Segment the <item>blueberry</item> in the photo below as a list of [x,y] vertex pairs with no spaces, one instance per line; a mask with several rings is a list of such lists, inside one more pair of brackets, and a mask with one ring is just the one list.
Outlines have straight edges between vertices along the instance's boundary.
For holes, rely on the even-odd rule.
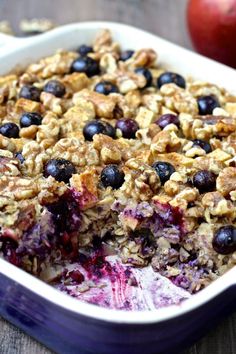
[[134,52],[133,50],[126,50],[122,52],[121,52],[119,60],[124,61],[128,60],[129,59],[133,56]]
[[11,138],[18,138],[19,136],[19,127],[14,123],[12,123],[8,122],[10,123],[6,123],[0,126],[0,134],[1,134],[6,137]]
[[76,171],[74,165],[69,161],[65,159],[52,159],[48,161],[44,167],[44,177],[52,176],[53,177],[58,181],[68,183],[71,177]]
[[116,136],[116,129],[110,124],[106,122],[103,122],[103,123],[105,127],[105,131],[106,132],[102,133],[113,138],[114,140]]
[[146,80],[146,84],[144,88],[148,87],[152,85],[152,82],[153,78],[151,72],[146,68],[141,67],[136,69],[135,68],[135,73],[140,74],[138,75],[142,75],[144,76]]
[[21,164],[24,163],[25,159],[23,156],[21,151],[15,153],[15,158],[17,158],[20,162]]
[[157,80],[157,85],[159,89],[165,84],[172,83],[173,83],[182,88],[184,88],[186,87],[186,83],[184,78],[180,75],[176,73],[170,72],[165,72],[159,76]]
[[72,64],[71,67],[71,72],[81,72],[85,73],[88,77],[91,77],[95,75],[98,75],[100,71],[98,62],[93,59],[89,57],[80,57],[76,59],[75,59]]
[[19,97],[34,101],[40,101],[40,98],[41,90],[36,87],[32,85],[26,85],[22,87],[19,93]]
[[116,165],[108,165],[102,170],[101,175],[101,181],[104,187],[109,187],[110,185],[113,189],[117,189],[120,188],[124,181],[124,172],[120,170],[119,169]]
[[56,80],[51,80],[47,82],[43,90],[48,93],[50,93],[57,97],[63,97],[66,91],[65,87],[60,81]]
[[81,44],[83,45],[80,45],[78,49],[78,53],[82,56],[87,56],[88,54],[93,52],[93,48],[92,47],[85,44]]
[[136,133],[139,128],[139,126],[137,122],[135,120],[131,119],[119,119],[116,124],[116,128],[120,129],[122,133],[122,136],[127,139],[134,139]]
[[162,185],[168,180],[169,180],[170,176],[175,172],[175,169],[173,165],[167,162],[157,161],[152,166],[155,170],[157,174],[158,175]]
[[218,253],[224,255],[232,253],[236,251],[236,227],[232,225],[226,225],[219,228],[214,235],[213,242],[212,242],[214,250]]
[[207,142],[203,140],[198,139],[194,139],[196,140],[193,140],[193,146],[198,146],[202,148],[204,151],[205,149],[206,154],[211,153],[209,152],[213,152],[212,151],[211,145]]
[[20,119],[20,126],[23,127],[28,127],[32,125],[41,125],[41,124],[43,118],[39,113],[35,112],[27,112],[23,113]]
[[212,95],[206,95],[208,96],[203,96],[199,97],[197,101],[198,105],[199,114],[201,115],[205,115],[212,114],[213,110],[217,107],[220,107],[220,104],[216,96]]
[[83,129],[83,133],[85,140],[92,141],[95,134],[102,134],[107,135],[113,138],[115,138],[115,129],[108,123],[103,122],[96,120],[92,120],[85,125]]
[[116,85],[115,85],[108,81],[102,81],[96,85],[94,89],[94,91],[100,93],[100,94],[109,95],[111,93],[118,93],[119,91]]
[[193,179],[193,185],[198,189],[200,193],[204,193],[209,192],[214,190],[216,185],[216,178],[215,174],[210,171],[206,170],[201,170],[194,174]]
[[161,116],[160,117],[156,122],[157,125],[159,125],[159,127],[163,129],[164,128],[168,125],[170,124],[174,124],[178,126],[179,126],[179,119],[177,115],[173,114],[165,114]]

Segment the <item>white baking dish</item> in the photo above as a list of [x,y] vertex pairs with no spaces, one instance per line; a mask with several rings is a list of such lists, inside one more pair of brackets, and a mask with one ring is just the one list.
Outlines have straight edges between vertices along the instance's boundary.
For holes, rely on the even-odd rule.
[[[236,293],[236,268],[234,268],[212,284],[180,305],[158,310],[128,313],[124,311],[109,310],[81,302],[63,294],[48,285],[1,259],[0,260],[0,312],[3,316],[23,329],[30,334],[58,352],[65,353],[121,353],[125,354],[134,353],[169,353],[175,349],[182,348],[200,336],[207,326],[214,322],[216,318],[227,313],[227,306],[234,311],[232,303]],[[98,30],[102,28],[109,28],[112,32],[114,39],[120,42],[124,49],[136,49],[146,47],[150,47],[156,50],[159,56],[159,63],[184,75],[188,75],[220,85],[232,92],[236,92],[236,71],[230,68],[175,45],[147,32],[122,24],[106,22],[87,22],[64,26],[35,37],[19,39],[0,34],[0,74],[4,74],[19,65],[23,66],[40,58],[51,54],[59,48],[76,48],[79,44],[91,42]]]

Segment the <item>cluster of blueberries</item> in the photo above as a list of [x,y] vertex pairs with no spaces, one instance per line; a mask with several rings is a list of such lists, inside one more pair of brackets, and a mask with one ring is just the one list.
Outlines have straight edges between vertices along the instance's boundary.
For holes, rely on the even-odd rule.
[[[97,120],[93,120],[87,123],[83,129],[83,133],[85,140],[92,141],[95,134],[103,134],[115,138],[117,128],[121,131],[123,137],[129,139],[134,139],[136,133],[139,128],[138,123],[132,119],[118,119],[115,128],[108,123]],[[80,56],[74,60],[71,66],[71,72],[82,72],[91,77],[100,73],[99,63],[87,55],[93,51],[92,47],[85,45],[81,45],[78,50]],[[76,172],[75,167],[70,161],[63,159],[51,159],[46,164],[44,168],[44,177],[52,176],[58,181],[63,181],[67,184],[73,173]],[[213,245],[216,251],[223,254],[231,253],[236,248],[236,228],[230,225],[228,225],[219,229],[214,239]],[[101,173],[101,182],[104,187],[111,187],[117,189],[121,187],[125,180],[124,172],[116,165],[111,164],[105,167]],[[195,173],[191,182],[201,193],[209,192],[214,190],[216,185],[216,176],[211,172],[207,170],[203,170]],[[200,96],[197,100],[200,115],[209,115],[217,107],[221,107],[218,100],[214,95]],[[160,89],[164,84],[173,83],[182,88],[186,88],[186,84],[185,80],[181,75],[171,72],[165,72],[158,77],[156,85]],[[168,162],[156,161],[152,166],[159,177],[162,185],[166,182],[175,171],[174,166]],[[24,112],[20,118],[20,127],[23,128],[33,125],[40,125],[43,118],[38,112]],[[58,97],[63,97],[66,93],[66,88],[59,80],[49,80],[42,90]],[[35,101],[40,101],[41,90],[32,85],[26,85],[20,89],[19,97]],[[18,138],[20,130],[17,124],[8,122],[0,126],[0,134],[9,138]],[[95,86],[94,90],[99,93],[106,95],[119,92],[118,87],[113,83],[106,81],[101,81]],[[177,115],[171,114],[164,114],[156,122],[162,130],[169,124],[174,124],[179,126],[179,119]],[[145,77],[146,81],[145,89],[153,85],[153,79],[151,71],[147,68],[143,67],[135,68],[136,73]],[[210,144],[204,140],[195,139],[192,144],[202,147],[207,154],[212,151]],[[135,52],[131,50],[126,50],[120,54],[119,60],[124,61],[129,60]],[[23,163],[24,159],[19,151],[15,156]]]

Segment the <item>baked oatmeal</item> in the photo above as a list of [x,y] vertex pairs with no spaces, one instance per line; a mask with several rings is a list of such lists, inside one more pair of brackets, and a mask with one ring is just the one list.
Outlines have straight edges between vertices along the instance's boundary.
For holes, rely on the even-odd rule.
[[[114,254],[129,269],[139,269],[149,267],[189,293],[196,293],[236,264],[236,259],[236,97],[222,88],[210,83],[194,80],[166,70],[158,65],[157,54],[153,49],[125,50],[113,41],[109,31],[105,30],[98,34],[93,44],[80,46],[76,51],[59,50],[56,54],[28,66],[24,72],[0,77],[0,173],[0,215],[1,223],[0,246],[2,258],[50,283],[57,281],[62,286],[84,284],[84,275],[79,271],[69,271],[71,264],[76,264],[103,277],[101,270],[109,271],[110,267],[103,255]],[[88,284],[81,290],[86,291]]]

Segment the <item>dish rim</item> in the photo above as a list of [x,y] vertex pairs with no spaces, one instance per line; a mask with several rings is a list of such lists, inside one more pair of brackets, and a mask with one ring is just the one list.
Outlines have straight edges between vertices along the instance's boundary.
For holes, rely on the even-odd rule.
[[[235,266],[200,292],[192,296],[178,305],[173,305],[159,309],[148,311],[130,311],[109,309],[75,299],[63,293],[21,269],[14,266],[3,259],[0,259],[0,272],[11,280],[33,292],[48,301],[76,315],[86,316],[93,319],[120,324],[133,325],[141,325],[145,324],[158,323],[172,319],[190,312],[203,305],[222,293],[235,284],[234,278],[236,278],[236,268]],[[90,21],[88,22],[75,23],[61,26],[48,32],[32,38],[16,38],[1,34],[0,41],[3,45],[0,50],[4,49],[9,54],[13,54],[17,49],[21,49],[36,43],[41,43],[47,40],[51,40],[62,33],[69,32],[75,30],[97,30],[103,28],[114,29],[125,32],[129,30],[149,37],[171,47],[171,51],[176,48],[183,53],[186,53],[209,64],[213,64],[222,70],[225,70],[235,74],[235,70],[191,51],[148,32],[129,25],[105,21]],[[131,316],[126,315],[131,312]]]

